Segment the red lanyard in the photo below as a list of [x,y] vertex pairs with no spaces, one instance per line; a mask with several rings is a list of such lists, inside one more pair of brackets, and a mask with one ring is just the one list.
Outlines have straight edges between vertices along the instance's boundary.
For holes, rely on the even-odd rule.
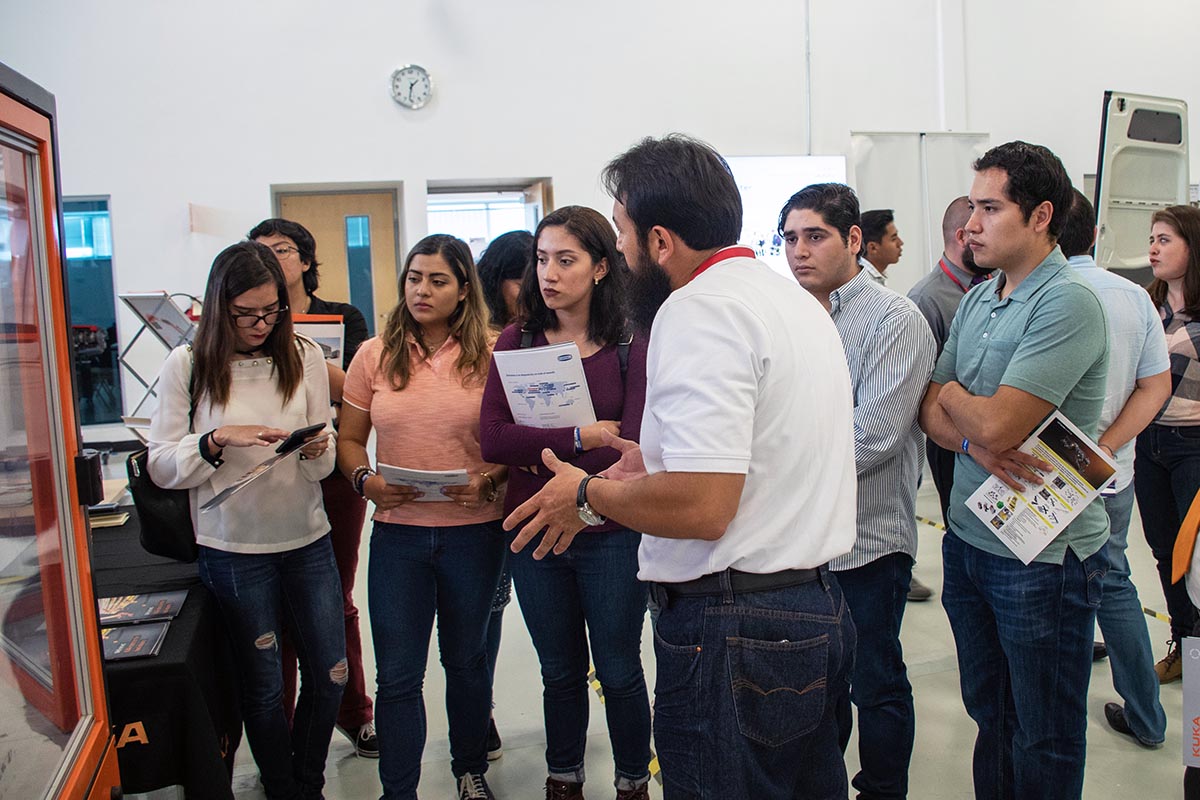
[[943,258],[939,258],[939,266],[945,274],[951,280],[959,287],[962,292],[966,293],[968,290],[955,275],[951,272]]
[[736,246],[730,246],[722,249],[713,254],[698,266],[692,274],[690,280],[694,279],[709,268],[725,260],[738,257],[755,258],[755,253],[750,247]]

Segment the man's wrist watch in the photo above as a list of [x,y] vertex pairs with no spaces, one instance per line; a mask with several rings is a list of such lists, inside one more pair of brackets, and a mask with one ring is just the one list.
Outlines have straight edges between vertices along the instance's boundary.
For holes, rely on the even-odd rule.
[[577,506],[580,519],[588,526],[596,526],[606,523],[606,518],[594,510],[587,501],[586,492],[587,487],[590,481],[599,477],[598,475],[592,474],[583,478],[579,485],[577,493]]

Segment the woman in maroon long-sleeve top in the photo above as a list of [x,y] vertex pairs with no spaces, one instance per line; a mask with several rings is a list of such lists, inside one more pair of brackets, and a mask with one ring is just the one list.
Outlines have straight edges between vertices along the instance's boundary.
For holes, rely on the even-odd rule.
[[[547,799],[581,797],[589,703],[587,683],[589,648],[605,698],[605,709],[615,764],[617,796],[621,800],[647,800],[650,727],[649,704],[639,652],[647,592],[637,579],[639,534],[612,520],[585,529],[566,553],[534,561],[531,547],[508,557],[523,615],[541,662],[547,742]],[[520,348],[572,341],[578,346],[598,422],[579,428],[540,429],[515,424],[498,372],[491,369],[482,404],[480,435],[484,459],[512,466],[504,509],[507,514],[539,490],[551,476],[540,462],[545,448],[593,475],[617,462],[619,453],[601,444],[602,429],[635,441],[639,435],[645,395],[647,335],[633,332],[626,316],[627,267],[616,247],[615,233],[603,215],[589,208],[568,205],[543,218],[535,234],[536,269],[527,271],[520,296],[525,321],[505,328],[494,350]]]

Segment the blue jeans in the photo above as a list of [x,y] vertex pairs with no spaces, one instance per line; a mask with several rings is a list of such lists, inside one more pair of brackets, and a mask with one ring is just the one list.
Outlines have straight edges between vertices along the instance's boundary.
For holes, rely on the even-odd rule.
[[1159,682],[1153,668],[1154,660],[1145,617],[1136,587],[1131,581],[1129,564],[1126,555],[1128,530],[1134,497],[1134,488],[1131,484],[1113,496],[1103,498],[1110,521],[1111,532],[1107,545],[1109,568],[1104,580],[1102,601],[1097,612],[1097,620],[1108,649],[1114,687],[1124,701],[1125,717],[1136,737],[1147,745],[1161,744],[1165,739],[1166,719],[1159,697]]
[[735,595],[727,586],[724,595],[668,598],[659,584],[651,588],[662,608],[654,632],[657,674],[655,693],[654,734],[662,771],[665,800],[729,800],[733,798],[805,798],[809,800],[846,800],[847,775],[838,737],[838,715],[848,713],[850,676],[854,657],[855,631],[843,594],[832,574],[822,570],[821,579],[797,586]]
[[[232,553],[201,546],[199,550],[199,576],[217,599],[231,639],[239,671],[242,710],[247,739],[261,776],[267,798],[321,798],[325,762],[348,671],[345,654],[344,621],[341,587],[329,535],[293,551],[265,554]],[[283,681],[280,649],[281,625],[285,625],[298,656],[302,682],[290,732],[282,703]]]
[[[862,800],[878,798],[903,798],[907,796],[909,767],[914,741],[915,719],[912,689],[907,677],[900,639],[900,629],[910,587],[913,559],[905,553],[893,553],[857,568],[835,572],[845,596],[858,634],[855,661],[851,679],[851,699],[858,713],[860,770],[851,783]],[[839,739],[844,751],[850,738],[853,720],[848,707],[844,718],[839,720]]]
[[1087,697],[1096,609],[1099,605],[1107,559],[1103,549],[1081,562],[1068,547],[1062,565],[1034,562],[1027,566],[1016,559],[994,555],[969,545],[949,530],[943,539],[944,582],[942,600],[954,634],[964,706],[979,728],[972,759],[976,800],[1019,798],[1023,800],[1081,797],[1084,772]]
[[648,780],[650,757],[650,707],[640,654],[647,589],[637,578],[640,533],[624,530],[579,535],[565,553],[534,561],[531,547],[509,557],[520,607],[539,659],[542,671],[547,771],[559,780],[584,781],[584,756],[589,714],[589,639],[597,677],[603,690],[604,706],[618,783],[629,789]]
[[1190,634],[1197,621],[1197,613],[1188,597],[1185,580],[1171,584],[1171,562],[1173,546],[1183,520],[1200,485],[1200,427],[1175,427],[1151,424],[1138,437],[1136,447],[1135,476],[1135,491],[1145,536],[1155,558],[1169,614],[1172,638],[1177,642]]
[[375,522],[369,547],[368,598],[377,671],[376,727],[380,750],[380,777],[386,799],[415,800],[426,736],[426,723],[423,684],[433,623],[436,614],[441,662],[446,674],[446,703],[453,775],[487,772],[486,743],[491,711],[491,685],[486,656],[486,638],[491,608],[503,562],[504,536],[499,520],[480,524],[434,528]]
[[[512,579],[506,564],[506,560],[502,560],[502,568],[496,594],[492,603],[487,634],[486,653],[490,682],[494,686],[496,668],[502,635],[504,610],[511,600]],[[503,555],[507,558],[507,550]]]

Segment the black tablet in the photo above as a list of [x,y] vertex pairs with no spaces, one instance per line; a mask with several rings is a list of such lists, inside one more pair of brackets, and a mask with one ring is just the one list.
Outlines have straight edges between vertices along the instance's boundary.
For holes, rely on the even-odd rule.
[[276,448],[276,453],[287,453],[301,448],[306,442],[310,438],[325,427],[325,423],[318,423],[313,425],[304,427],[294,431]]

